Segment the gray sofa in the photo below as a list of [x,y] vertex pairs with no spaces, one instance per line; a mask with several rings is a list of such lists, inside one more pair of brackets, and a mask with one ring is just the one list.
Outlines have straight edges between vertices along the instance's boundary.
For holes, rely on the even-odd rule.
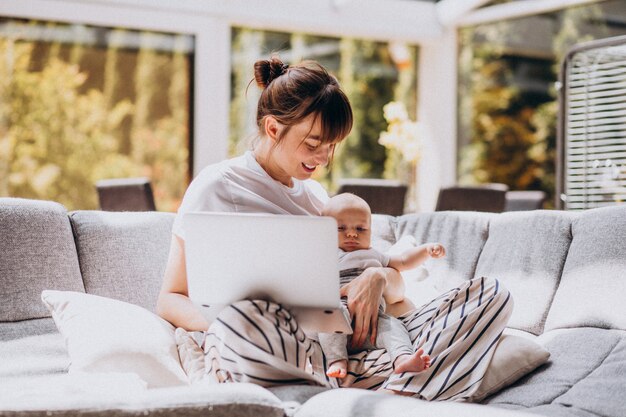
[[173,214],[166,213],[116,213],[92,211],[67,212],[64,207],[53,202],[0,198],[0,416],[102,415],[113,416],[157,415],[252,416],[496,416],[536,415],[559,416],[626,416],[626,262],[626,205],[580,212],[539,211],[503,213],[441,212],[406,215],[400,217],[374,216],[374,246],[386,251],[403,235],[412,235],[419,241],[441,241],[449,250],[445,260],[428,265],[430,277],[440,290],[475,276],[495,276],[511,291],[516,303],[510,323],[511,329],[527,335],[550,352],[550,361],[478,404],[460,403],[435,403],[354,389],[327,390],[321,387],[295,386],[267,389],[247,384],[199,384],[137,389],[113,379],[106,383],[83,375],[82,386],[65,385],[70,361],[65,342],[40,296],[45,289],[93,294],[134,304],[153,312],[166,260]]

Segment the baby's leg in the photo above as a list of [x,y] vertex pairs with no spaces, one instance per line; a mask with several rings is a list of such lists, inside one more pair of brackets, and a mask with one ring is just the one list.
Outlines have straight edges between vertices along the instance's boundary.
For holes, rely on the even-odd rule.
[[[327,376],[337,378],[345,378],[347,374],[348,357],[347,346],[347,336],[342,334],[319,333],[319,342],[326,359],[329,364],[326,374]],[[348,319],[349,318],[349,314],[346,308],[344,308],[344,313]]]
[[377,346],[386,348],[392,359],[395,373],[412,372],[420,372],[426,369],[430,366],[430,356],[424,353],[423,349],[414,352],[413,348],[408,332],[402,323],[394,317],[384,314],[379,314],[379,320]]

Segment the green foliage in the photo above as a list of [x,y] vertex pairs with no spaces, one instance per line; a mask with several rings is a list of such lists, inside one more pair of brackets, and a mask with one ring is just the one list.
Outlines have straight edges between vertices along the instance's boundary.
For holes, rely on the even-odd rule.
[[134,150],[136,160],[141,162],[134,165],[135,169],[141,169],[136,175],[145,176],[152,179],[158,186],[154,188],[154,197],[160,211],[176,211],[181,202],[186,188],[182,185],[186,184],[191,179],[187,177],[188,171],[180,167],[186,167],[189,154],[188,147],[184,145],[184,138],[188,137],[187,125],[172,118],[164,118],[157,121],[154,126],[145,127],[136,132],[133,138]]
[[[543,103],[532,102],[518,90],[514,83],[508,62],[503,56],[506,49],[502,40],[514,36],[507,21],[495,24],[463,29],[460,33],[461,44],[460,59],[460,118],[462,135],[465,129],[470,132],[468,144],[460,149],[459,162],[459,182],[468,184],[495,182],[506,183],[512,190],[539,189],[548,192],[550,202],[555,190],[556,128],[558,107],[555,90],[545,91],[549,98]],[[574,44],[606,35],[606,28],[598,26],[594,34],[579,32],[584,22],[601,21],[602,11],[598,4],[584,7],[567,9],[554,15],[562,22],[553,39],[554,62],[551,66],[555,78],[565,52]],[[477,38],[483,39],[480,44],[473,41]]]
[[135,106],[128,98],[112,102],[101,90],[84,88],[89,75],[76,64],[71,64],[54,57],[49,58],[41,70],[34,70],[31,61],[34,44],[0,39],[0,125],[0,195],[17,197],[54,200],[70,209],[96,209],[98,205],[94,184],[99,179],[115,177],[148,176],[153,181],[157,203],[161,210],[175,210],[187,183],[187,163],[188,151],[185,141],[188,136],[186,116],[180,113],[154,121],[147,118],[141,125],[136,125],[130,139],[133,153],[120,149],[125,141],[120,135],[123,123],[134,115]]
[[[26,45],[11,45],[15,58],[13,67],[6,73],[11,81],[4,86],[2,93],[7,105],[4,109],[3,119],[6,123],[2,139],[5,151],[3,155],[9,174],[2,177],[3,189],[11,196],[40,199],[53,199],[71,208],[95,208],[97,204],[94,188],[93,168],[100,164],[103,155],[116,152],[116,140],[108,133],[131,108],[128,102],[119,102],[111,112],[107,111],[102,94],[94,90],[82,95],[77,91],[85,81],[86,76],[75,66],[53,58],[41,73],[28,71],[30,47]],[[0,43],[0,54],[7,51],[8,41]]]
[[261,54],[262,44],[266,39],[265,32],[248,29],[233,29],[232,34],[233,62],[231,80],[231,90],[229,142],[229,156],[235,156],[241,154],[250,148],[251,141],[259,133],[256,124],[256,105],[260,96],[260,90],[254,81],[253,65]]
[[[258,94],[255,84],[247,86],[253,76],[252,67],[257,59],[269,56],[271,52],[285,52],[280,57],[292,63],[298,62],[302,59],[314,59],[321,63],[338,78],[352,105],[354,116],[354,125],[351,133],[336,149],[331,171],[319,170],[314,176],[331,192],[335,192],[337,180],[345,177],[396,178],[407,170],[398,158],[378,143],[379,134],[386,129],[387,124],[383,117],[382,107],[391,100],[404,100],[411,111],[415,112],[416,88],[415,48],[410,48],[410,66],[402,70],[398,70],[392,60],[386,43],[345,38],[339,39],[295,33],[292,34],[236,28],[232,33],[233,59],[232,94],[230,112],[230,123],[231,131],[229,149],[231,155],[239,154],[249,147],[250,137],[257,134],[254,116]],[[338,51],[311,56],[306,55],[317,50],[331,50],[335,45]]]
[[471,124],[472,140],[466,148],[462,149],[460,169],[460,181],[466,183],[476,183],[497,182],[506,184],[513,189],[531,189],[544,188],[543,180],[547,174],[553,175],[553,166],[551,172],[546,173],[546,152],[537,152],[537,149],[545,148],[545,139],[536,135],[533,120],[535,109],[523,103],[516,88],[510,86],[511,73],[505,61],[487,55],[483,57],[475,57],[472,64],[474,75],[471,94],[473,117]]
[[385,104],[393,99],[393,89],[397,78],[397,74],[391,77],[383,72],[382,67],[386,64],[393,68],[389,57],[386,53],[385,45],[370,41],[347,39],[343,39],[342,55],[342,63],[351,67],[352,71],[343,71],[340,75],[340,81],[346,90],[353,108],[354,118],[354,126],[352,132],[341,145],[341,152],[336,159],[333,169],[338,171],[338,177],[358,177],[381,178],[383,174],[387,155],[385,148],[378,143],[380,132],[386,130],[387,124],[383,117],[382,108]]

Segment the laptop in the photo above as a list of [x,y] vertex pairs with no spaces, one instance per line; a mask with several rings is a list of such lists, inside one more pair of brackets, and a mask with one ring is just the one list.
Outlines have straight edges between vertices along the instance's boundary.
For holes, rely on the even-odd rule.
[[246,299],[268,300],[281,304],[294,314],[299,324],[307,334],[322,332],[352,334],[352,329],[349,321],[342,312],[339,291],[337,222],[331,217],[284,215],[199,212],[184,214],[186,264],[189,296],[199,306],[207,319],[211,322],[224,307],[234,302]]

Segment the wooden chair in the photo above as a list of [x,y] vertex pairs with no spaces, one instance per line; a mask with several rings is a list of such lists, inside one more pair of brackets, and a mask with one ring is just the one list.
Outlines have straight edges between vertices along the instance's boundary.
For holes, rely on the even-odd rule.
[[477,186],[455,186],[442,188],[439,193],[435,211],[468,211],[491,212],[500,212],[504,211],[505,205],[505,196],[509,186],[502,184],[494,183]]
[[396,216],[402,215],[404,211],[405,200],[408,186],[398,181],[381,179],[344,179],[339,181],[339,186],[338,193],[342,193],[346,192],[354,194],[364,199],[371,207],[372,213]]
[[96,183],[96,187],[99,199],[100,209],[106,211],[155,211],[156,209],[153,193],[150,181],[148,178],[139,177],[141,178],[129,178],[109,179],[101,180]]

